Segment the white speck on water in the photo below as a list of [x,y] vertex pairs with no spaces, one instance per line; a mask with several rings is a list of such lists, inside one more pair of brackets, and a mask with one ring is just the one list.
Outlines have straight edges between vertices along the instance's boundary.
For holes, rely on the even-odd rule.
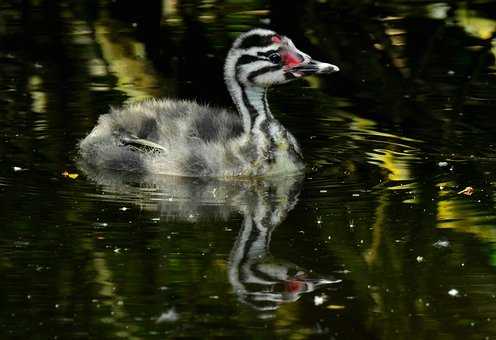
[[360,197],[360,194],[359,193],[356,193],[352,194],[352,197]]
[[317,306],[321,305],[325,302],[326,298],[326,297],[324,294],[320,296],[315,296],[314,299],[314,305]]
[[122,211],[126,211],[130,209],[127,207],[120,207],[119,210]]
[[209,296],[210,299],[215,299],[215,300],[219,299],[219,296],[215,295]]
[[118,306],[120,306],[124,305],[124,302],[121,300],[120,299],[117,303]]
[[120,248],[116,248],[112,251],[117,254],[120,253],[121,249]]
[[320,193],[327,193],[327,190],[320,190]]
[[438,161],[438,166],[440,167],[444,167],[448,166],[448,162],[444,161],[440,161],[439,163]]
[[425,259],[421,256],[417,256],[416,260],[418,263],[422,263],[424,260]]
[[317,224],[322,224],[322,220],[321,217],[318,217],[317,220]]
[[446,73],[449,75],[454,75],[455,73],[455,71],[451,70],[450,70]]
[[14,166],[13,169],[15,172],[21,171],[24,170],[20,167]]
[[225,227],[224,230],[228,232],[231,232],[233,230],[231,228]]
[[163,313],[157,318],[156,323],[170,322],[174,322],[178,320],[179,319],[179,315],[175,312],[174,308],[172,308],[167,311]]
[[435,247],[438,248],[446,248],[450,246],[450,242],[446,240],[439,240],[433,243],[434,248]]
[[94,223],[94,226],[97,227],[107,227],[108,225],[108,223],[104,222],[98,222]]
[[450,289],[448,292],[449,295],[455,297],[459,296],[459,292],[458,290],[453,288],[454,289]]
[[155,222],[157,222],[161,220],[160,217],[158,217],[150,219]]

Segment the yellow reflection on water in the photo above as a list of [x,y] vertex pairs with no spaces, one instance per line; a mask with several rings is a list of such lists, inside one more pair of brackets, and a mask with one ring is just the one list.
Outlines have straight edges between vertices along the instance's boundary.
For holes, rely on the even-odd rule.
[[496,31],[496,20],[485,18],[480,17],[476,12],[466,9],[459,9],[456,13],[456,18],[460,26],[462,26],[466,32],[472,35],[482,39],[490,39]]
[[[394,181],[404,181],[413,179],[411,171],[413,161],[418,159],[415,144],[420,143],[422,141],[397,135],[390,133],[377,131],[377,123],[372,120],[362,118],[352,114],[345,114],[348,119],[351,119],[350,128],[352,132],[351,137],[357,141],[365,142],[375,144],[378,146],[367,153],[369,163],[376,165],[388,171],[388,179]],[[405,189],[404,185],[402,188]]]
[[117,79],[117,88],[127,94],[130,98],[137,99],[143,99],[160,95],[156,72],[150,64],[145,59],[144,45],[143,44],[123,35],[113,35],[102,22],[95,25],[96,33],[96,40],[100,46],[103,57],[111,72]]
[[449,182],[437,184],[440,189],[439,195],[440,197],[437,208],[437,227],[453,229],[460,232],[474,234],[480,239],[492,242],[496,242],[496,231],[494,218],[493,214],[481,210],[479,206],[480,204],[473,196],[457,195],[454,190],[448,189],[455,187],[455,183]]
[[45,91],[43,91],[43,81],[41,77],[37,75],[32,75],[29,79],[28,86],[28,90],[31,96],[32,101],[31,108],[32,111],[38,113],[45,113],[47,105],[47,96]]
[[367,154],[370,163],[378,165],[389,171],[388,179],[394,181],[404,181],[408,180],[413,179],[411,172],[411,155],[401,153],[385,149],[375,149]]

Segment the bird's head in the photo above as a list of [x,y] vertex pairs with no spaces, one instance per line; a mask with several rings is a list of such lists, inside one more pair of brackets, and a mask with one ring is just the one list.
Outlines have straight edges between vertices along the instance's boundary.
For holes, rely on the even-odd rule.
[[303,77],[315,74],[331,73],[339,71],[338,67],[334,65],[314,60],[307,54],[297,49],[291,40],[287,37],[270,30],[262,29],[253,29],[239,36],[235,41],[227,56],[225,67],[225,74],[226,80],[234,80],[238,83],[247,86],[268,87],[272,85],[281,84]]

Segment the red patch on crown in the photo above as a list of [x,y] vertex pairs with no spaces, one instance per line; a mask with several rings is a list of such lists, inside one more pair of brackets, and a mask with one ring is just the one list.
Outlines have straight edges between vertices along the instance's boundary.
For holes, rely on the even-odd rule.
[[281,53],[282,60],[284,65],[290,68],[294,67],[298,65],[303,61],[298,55],[288,51],[286,51]]
[[282,40],[280,36],[278,35],[273,35],[275,36],[272,36],[271,40],[273,41],[271,42],[277,43],[281,43]]

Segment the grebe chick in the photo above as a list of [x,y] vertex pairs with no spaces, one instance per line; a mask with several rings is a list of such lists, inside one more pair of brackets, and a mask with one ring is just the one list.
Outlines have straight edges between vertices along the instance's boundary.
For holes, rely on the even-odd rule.
[[100,116],[98,123],[87,137],[79,143],[80,160],[92,167],[131,171],[135,172],[200,177],[266,176],[301,171],[304,167],[303,158],[297,141],[270,112],[267,102],[267,90],[271,85],[287,83],[292,80],[312,74],[331,73],[339,70],[337,66],[316,61],[296,48],[290,39],[267,29],[253,29],[239,36],[228,53],[224,67],[225,81],[229,92],[237,108],[237,112],[203,106],[191,101],[164,99],[145,101],[129,105]]

